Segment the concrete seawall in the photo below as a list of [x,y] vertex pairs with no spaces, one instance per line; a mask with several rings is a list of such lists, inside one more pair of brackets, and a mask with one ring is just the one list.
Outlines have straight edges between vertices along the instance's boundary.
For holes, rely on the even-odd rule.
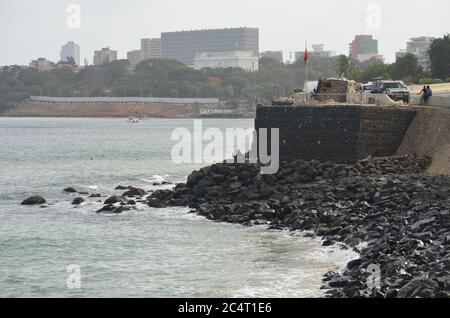
[[422,108],[417,114],[412,122],[398,151],[400,155],[410,154],[431,156],[433,161],[428,171],[431,174],[450,174],[450,109]]
[[[426,106],[436,107],[445,108],[449,108],[450,110],[450,96],[441,96],[437,95],[429,98],[429,99]],[[410,104],[413,105],[420,105],[421,97],[422,96],[416,95],[412,95],[410,98]]]
[[255,127],[258,130],[262,128],[278,128],[280,137],[280,160],[292,160],[299,159],[340,162],[351,162],[371,156],[376,157],[383,157],[397,155],[422,155],[430,156],[433,160],[428,172],[432,174],[450,174],[450,109],[430,107],[393,107],[350,105],[303,106],[299,107],[285,106],[261,106],[257,108]]
[[273,107],[269,106],[258,107],[255,123],[255,128],[279,128],[280,138],[280,153],[281,159],[291,160],[301,158],[310,160],[315,159],[323,161],[352,162],[370,156],[387,156],[394,155],[402,142],[404,136],[416,114],[415,110],[405,107],[389,107],[350,105],[328,105],[326,106],[304,106],[300,107],[282,106]]

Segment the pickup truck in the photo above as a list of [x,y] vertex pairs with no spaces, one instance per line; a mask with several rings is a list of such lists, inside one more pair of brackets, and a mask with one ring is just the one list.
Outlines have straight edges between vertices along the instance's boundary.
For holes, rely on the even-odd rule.
[[390,80],[380,80],[380,81],[374,81],[371,89],[371,93],[380,94],[386,94],[395,101],[402,101],[405,103],[409,103],[410,97],[410,93],[406,85],[402,81]]

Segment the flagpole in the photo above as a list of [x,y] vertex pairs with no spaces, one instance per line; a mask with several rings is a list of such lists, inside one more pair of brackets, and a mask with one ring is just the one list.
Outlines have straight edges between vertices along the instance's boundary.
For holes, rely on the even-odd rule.
[[307,87],[308,83],[308,58],[306,57],[307,53],[307,41],[305,41],[305,86],[304,84],[305,93],[307,92],[308,86]]

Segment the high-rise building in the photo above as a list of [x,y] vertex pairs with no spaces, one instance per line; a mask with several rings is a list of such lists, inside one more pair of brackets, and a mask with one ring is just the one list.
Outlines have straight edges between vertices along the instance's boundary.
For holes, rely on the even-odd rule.
[[209,67],[210,68],[240,68],[246,71],[251,72],[257,71],[259,67],[259,57],[252,52],[240,51],[235,51],[233,52],[208,52],[196,53],[194,60],[194,69],[198,70]]
[[94,65],[96,66],[103,65],[101,64],[112,62],[117,60],[117,51],[113,50],[111,50],[108,46],[107,48],[103,48],[99,51],[95,51],[94,56]]
[[135,50],[127,52],[127,59],[129,62],[129,66],[128,68],[130,72],[133,72],[135,68],[142,60],[142,51],[140,50]]
[[60,60],[63,62],[68,62],[70,57],[74,59],[75,65],[80,66],[80,46],[72,41],[69,41],[63,46],[60,52]]
[[146,39],[141,39],[141,60],[153,59],[157,59],[161,58],[161,38],[144,38]]
[[187,65],[193,66],[196,53],[209,52],[207,53],[218,52],[232,52],[236,51],[253,52],[255,55],[259,55],[259,30],[256,28],[228,28],[226,29],[219,29],[199,30],[176,32],[167,32],[161,34],[161,54],[162,58],[172,59],[177,60]]
[[434,37],[427,37],[423,36],[419,37],[411,38],[407,44],[406,52],[416,55],[418,59],[419,63],[424,71],[430,71],[430,59],[428,51],[429,51],[432,43],[435,39]]
[[372,35],[356,35],[355,38],[350,45],[349,56],[354,59],[358,60],[362,62],[375,58],[383,60],[383,56],[378,54],[378,40],[374,39]]
[[283,52],[281,51],[265,51],[260,53],[260,57],[269,57],[273,58],[277,60],[281,63],[283,63]]

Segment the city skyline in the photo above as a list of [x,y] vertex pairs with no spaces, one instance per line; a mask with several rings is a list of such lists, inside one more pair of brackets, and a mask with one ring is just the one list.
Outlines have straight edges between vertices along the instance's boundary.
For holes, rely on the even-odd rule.
[[[402,49],[410,38],[422,36],[441,37],[450,30],[450,23],[446,17],[450,4],[442,0],[433,0],[430,14],[426,17],[419,11],[407,7],[408,1],[400,0],[390,4],[387,0],[369,1],[348,1],[339,4],[326,0],[319,19],[308,13],[300,19],[298,12],[309,12],[317,9],[311,4],[288,0],[277,3],[261,3],[251,0],[241,3],[234,0],[227,2],[232,7],[239,4],[240,10],[235,13],[222,2],[215,1],[192,0],[187,2],[171,1],[160,3],[153,1],[134,1],[132,5],[124,1],[116,1],[112,3],[100,0],[93,2],[82,0],[77,2],[80,8],[81,28],[68,28],[67,19],[74,11],[66,11],[72,2],[66,1],[43,0],[25,4],[20,0],[13,3],[0,0],[0,41],[10,44],[0,53],[0,65],[25,64],[41,56],[53,61],[58,61],[59,47],[68,41],[74,41],[81,46],[81,65],[86,57],[92,65],[93,52],[103,47],[111,47],[118,51],[118,59],[126,59],[127,52],[138,49],[140,38],[159,38],[161,33],[173,31],[247,27],[259,28],[260,38],[260,51],[282,51],[286,59],[290,53],[304,49],[304,43],[324,43],[327,48],[339,54],[348,55],[348,46],[356,34],[370,34],[379,40],[379,52],[385,56],[387,62],[395,62],[395,53]],[[202,14],[196,13],[186,16],[179,14],[187,6],[202,9]],[[407,16],[399,26],[397,10]],[[354,17],[352,21],[339,22],[349,13]],[[248,14],[257,4],[258,14]],[[276,19],[279,23],[273,24],[273,14],[279,12]],[[167,15],[172,12],[173,19],[167,19]],[[379,17],[372,19],[379,9]],[[328,26],[337,26],[330,32]],[[420,25],[416,24],[417,18],[421,21]],[[324,17],[329,22],[323,23]]]

